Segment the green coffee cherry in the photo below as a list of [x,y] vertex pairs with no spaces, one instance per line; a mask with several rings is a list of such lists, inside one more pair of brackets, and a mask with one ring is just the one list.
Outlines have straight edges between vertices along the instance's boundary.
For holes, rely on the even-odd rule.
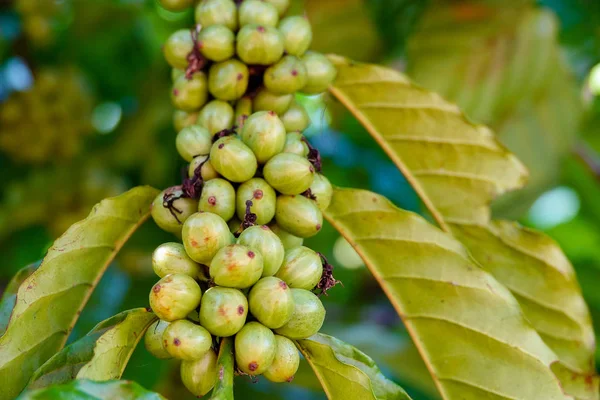
[[258,25],[276,27],[279,21],[279,13],[275,6],[266,2],[259,0],[245,0],[240,6],[238,11],[239,17],[239,22],[242,27],[246,25],[254,24]]
[[241,227],[241,220],[234,216],[234,217],[229,220],[228,223],[229,228],[231,233],[235,233],[239,231]]
[[322,214],[315,201],[309,199],[300,195],[291,196],[281,195],[277,199],[275,220],[279,226],[293,235],[303,238],[307,238],[315,235],[321,230],[322,224]]
[[240,137],[245,144],[253,151],[259,163],[264,163],[283,150],[286,137],[285,127],[275,112],[271,111],[261,111],[250,115],[240,133]]
[[158,320],[151,325],[147,330],[145,334],[144,341],[146,349],[155,357],[161,359],[168,359],[172,357],[164,347],[162,337],[163,333],[170,323],[162,320]]
[[235,34],[229,28],[224,25],[212,25],[202,29],[198,34],[197,47],[202,55],[208,59],[217,62],[224,61],[234,56],[235,52]]
[[238,368],[245,373],[253,376],[260,375],[269,368],[273,361],[275,356],[276,346],[275,336],[271,330],[258,322],[248,322],[235,337],[235,357]]
[[200,166],[200,172],[203,182],[206,182],[212,179],[218,178],[220,176],[213,167],[211,162],[208,158],[208,156],[198,156],[193,159],[188,168],[188,175],[191,179],[195,175],[196,169]]
[[263,174],[266,181],[275,189],[283,194],[293,195],[302,193],[308,189],[312,183],[314,175],[314,167],[307,159],[296,154],[288,153],[280,153],[269,160],[266,164],[263,170]]
[[197,123],[207,129],[211,136],[226,129],[232,129],[234,118],[234,111],[230,104],[224,101],[218,100],[211,101],[203,107],[199,114]]
[[247,90],[249,77],[249,71],[247,66],[243,63],[235,59],[229,59],[229,60],[214,64],[210,67],[209,74],[209,90],[212,95],[221,100],[236,100],[242,97]]
[[200,211],[210,212],[219,215],[223,220],[228,221],[235,214],[236,204],[236,197],[235,190],[231,184],[226,180],[217,178],[210,180],[204,184],[199,202],[198,209]]
[[217,377],[217,356],[214,350],[208,350],[199,360],[183,361],[180,368],[181,379],[185,387],[195,396],[201,397],[208,393],[215,385]]
[[291,382],[298,369],[300,361],[299,353],[293,342],[289,339],[283,336],[275,335],[276,347],[275,357],[271,365],[263,374],[267,379],[273,382]]
[[204,271],[202,270],[201,266],[192,260],[187,254],[183,245],[179,243],[169,242],[162,244],[155,249],[152,255],[152,266],[155,273],[161,278],[174,273],[187,275],[195,279],[205,279]]
[[323,266],[320,256],[315,252],[309,248],[302,246],[286,251],[283,263],[276,276],[286,282],[292,288],[297,288],[311,290],[318,284],[323,273]]
[[325,55],[315,52],[309,50],[302,58],[302,60],[305,65],[307,72],[307,84],[302,90],[303,93],[310,94],[318,94],[324,92],[335,79],[337,75],[337,71],[335,67]]
[[238,244],[234,244],[225,247],[219,250],[211,261],[209,270],[211,278],[217,285],[226,287],[242,289],[250,287],[260,279],[263,269],[263,258],[260,253],[245,246]]
[[208,265],[218,250],[230,244],[231,242],[231,236],[226,222],[218,215],[207,212],[199,212],[190,216],[184,224],[182,231],[182,238],[185,249],[189,256],[196,262]]
[[303,135],[298,132],[291,132],[286,135],[286,140],[283,152],[286,153],[290,153],[295,154],[304,158],[306,158],[309,153],[309,149],[307,144],[303,139]]
[[190,321],[183,319],[171,323],[165,330],[163,334],[163,346],[171,356],[183,360],[196,360],[202,358],[203,355],[211,349],[212,343],[212,339],[211,335],[205,328]]
[[159,280],[153,287],[150,293],[149,299],[150,305],[154,313],[162,320],[170,322],[184,318],[200,304],[201,296],[201,290],[198,284],[192,277],[182,274],[170,274]]
[[267,327],[273,329],[279,328],[286,324],[291,319],[294,309],[293,297],[290,287],[281,279],[274,277],[265,277],[258,281],[251,289],[249,295],[249,308],[252,315],[260,322]]
[[239,139],[232,136],[227,136],[218,140],[214,143],[210,153],[211,162],[216,171],[227,179],[233,182],[243,182],[252,178],[256,172],[258,165],[256,158],[252,150]]
[[191,7],[193,4],[193,0],[159,0],[160,5],[167,10],[175,12],[184,10],[187,8]]
[[270,92],[266,88],[262,88],[256,95],[253,100],[253,109],[255,112],[262,111],[273,111],[278,115],[282,115],[289,110],[291,104],[294,96],[291,94],[286,94],[280,95]]
[[[172,187],[161,192],[155,199],[152,204],[151,211],[152,218],[159,227],[165,231],[179,235],[181,234],[183,224],[187,219],[191,215],[195,212],[197,208],[196,201],[188,198],[180,198],[182,192],[180,187]],[[173,213],[164,205],[164,196],[167,192],[171,198],[178,198],[172,204],[172,209]]]
[[242,292],[236,289],[216,286],[207,290],[202,298],[200,310],[200,323],[204,327],[212,334],[219,337],[228,337],[234,335],[239,332],[245,324],[248,311],[248,303],[246,297]]
[[246,211],[246,203],[248,200],[252,201],[252,205],[249,210],[257,216],[256,225],[262,225],[271,221],[275,214],[276,194],[272,187],[262,178],[253,178],[241,184],[238,188],[236,196],[236,210],[238,218],[243,221]]
[[198,117],[198,112],[188,112],[181,110],[176,110],[173,115],[173,125],[176,131],[178,132],[187,127],[191,125],[195,124]]
[[264,0],[265,2],[273,5],[277,10],[280,17],[284,15],[288,9],[290,5],[290,0]]
[[317,333],[320,329],[324,321],[326,313],[322,303],[317,296],[308,290],[300,289],[291,289],[294,301],[295,307],[293,314],[289,322],[281,328],[274,330],[277,334],[285,336],[291,339],[305,339]]
[[312,41],[312,29],[310,24],[306,17],[298,16],[290,16],[282,20],[279,25],[279,29],[283,36],[284,40],[284,48],[287,54],[295,56],[302,56],[308,49]]
[[270,65],[276,62],[282,57],[284,49],[283,38],[280,32],[275,27],[251,24],[243,26],[237,34],[236,49],[238,57],[247,64],[266,65]]
[[177,150],[183,159],[188,162],[192,161],[194,157],[201,155],[208,155],[212,144],[212,140],[211,135],[206,128],[196,125],[192,125],[183,129],[177,134],[176,141],[176,146]]
[[301,132],[308,128],[310,124],[310,118],[305,108],[301,105],[294,101],[290,106],[287,112],[282,115],[281,118],[282,122],[283,122],[287,132],[295,132],[293,131]]
[[307,84],[307,72],[303,62],[295,56],[287,55],[282,58],[281,60],[267,68],[264,75],[264,86],[270,91],[277,94],[292,94],[302,89]]
[[238,23],[237,10],[236,4],[231,0],[202,0],[197,6],[195,12],[195,22],[205,28],[216,24],[224,25],[232,31],[237,30]]
[[323,174],[317,173],[315,176],[310,188],[311,192],[316,198],[316,202],[318,206],[321,211],[325,211],[328,207],[331,201],[333,194],[333,188],[330,182]]
[[175,31],[167,40],[163,48],[164,56],[169,65],[170,65],[174,68],[183,69],[183,70],[187,68],[188,64],[187,55],[193,50],[194,44],[190,30],[186,29],[180,29],[182,30]]
[[237,127],[238,132],[240,132],[245,124],[246,121],[252,113],[252,99],[249,97],[243,97],[236,102],[235,115],[235,124]]
[[172,68],[171,72],[171,76],[172,82],[174,82],[180,77],[184,75],[185,75],[185,71],[181,69],[176,68]]
[[288,232],[284,230],[278,225],[275,223],[270,223],[269,227],[273,233],[277,235],[281,241],[283,245],[285,250],[289,250],[302,245],[303,243],[303,238],[295,236]]
[[193,111],[198,109],[204,105],[208,98],[208,92],[206,75],[200,71],[193,74],[191,79],[189,80],[184,76],[179,77],[174,83],[171,93],[171,99],[175,107],[187,111]]
[[262,277],[271,276],[276,274],[282,264],[285,252],[282,242],[276,234],[272,232],[268,226],[264,225],[254,226],[245,229],[239,236],[237,243],[244,245],[259,252],[263,257],[263,270]]

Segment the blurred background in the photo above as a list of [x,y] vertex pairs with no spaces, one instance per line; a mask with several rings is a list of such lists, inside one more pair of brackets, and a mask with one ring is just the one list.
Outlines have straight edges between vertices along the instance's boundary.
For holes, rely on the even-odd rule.
[[[500,199],[494,205],[496,216],[517,219],[524,224],[544,231],[558,241],[575,267],[600,333],[600,52],[600,2],[596,0],[514,0],[509,3],[498,0],[295,0],[295,7],[304,7],[314,29],[313,49],[345,55],[360,61],[381,63],[403,71],[420,84],[459,104],[473,121],[491,126],[502,142],[530,168],[530,186]],[[172,13],[160,8],[156,0],[0,0],[0,255],[0,292],[18,268],[42,258],[49,245],[71,224],[85,217],[95,202],[145,183],[162,189],[180,181],[182,164],[174,145],[173,111],[168,95],[170,70],[162,58],[161,45],[172,31],[193,25],[192,12]],[[327,255],[344,287],[336,286],[325,301],[329,314],[323,332],[338,336],[372,356],[387,375],[403,385],[415,399],[437,399],[432,383],[394,310],[349,245],[329,226],[307,244]],[[335,185],[369,188],[386,196],[405,209],[421,212],[421,204],[395,167],[353,118],[324,97],[301,97],[313,116],[308,135],[324,157],[324,171]],[[149,222],[135,235],[103,278],[70,338],[77,338],[118,311],[147,305],[147,292],[156,280],[149,260],[154,247],[172,238]],[[153,358],[140,345],[124,375],[171,398],[184,399],[188,395],[178,380],[178,367]],[[304,365],[291,385],[275,385],[238,378],[236,390],[243,399],[322,399],[318,384]]]

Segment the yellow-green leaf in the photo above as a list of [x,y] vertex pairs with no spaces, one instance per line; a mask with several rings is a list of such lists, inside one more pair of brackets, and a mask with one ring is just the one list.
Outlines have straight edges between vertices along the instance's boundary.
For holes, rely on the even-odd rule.
[[139,187],[117,197],[105,200],[95,206],[87,218],[71,227],[49,250],[40,267],[20,285],[15,304],[6,332],[0,339],[0,399],[12,399],[21,391],[37,368],[63,347],[68,336],[74,325],[81,310],[106,269],[116,254],[131,235],[149,216],[151,202],[159,191],[148,187]]
[[22,282],[34,272],[39,266],[39,262],[27,266],[18,271],[13,277],[5,289],[0,302],[0,335],[6,331],[11,314],[16,302],[17,291]]
[[234,400],[233,387],[234,370],[233,345],[233,338],[224,338],[221,340],[217,364],[217,380],[211,396],[211,400]]
[[75,380],[68,383],[25,392],[17,400],[62,400],[66,399],[73,400],[115,400],[119,399],[136,400],[165,400],[165,398],[159,394],[147,390],[135,382],[127,381],[113,381],[97,382],[89,380]]
[[315,373],[329,399],[364,400],[410,400],[410,398],[402,388],[386,378],[381,372],[372,359],[357,349],[329,335],[319,333],[307,339],[298,340],[296,344]]

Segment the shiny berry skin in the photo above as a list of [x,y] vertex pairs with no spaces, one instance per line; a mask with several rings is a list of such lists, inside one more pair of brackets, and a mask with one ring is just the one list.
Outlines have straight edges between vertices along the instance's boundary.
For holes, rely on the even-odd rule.
[[193,4],[193,0],[159,0],[160,5],[167,10],[174,12],[186,10],[184,9],[191,7]]
[[240,26],[243,26],[253,24],[265,26],[277,27],[279,20],[279,13],[275,6],[266,2],[259,0],[245,0],[240,6],[238,12]]
[[211,277],[215,284],[221,286],[240,289],[244,289],[249,287],[256,283],[261,277],[263,269],[263,256],[255,250],[239,244],[233,244],[220,249],[211,261],[209,271]]
[[286,195],[280,195],[277,199],[276,212],[275,219],[277,223],[281,228],[295,236],[306,238],[314,236],[321,230],[323,222],[322,214],[315,201],[309,199],[301,195],[290,196]]
[[176,110],[173,115],[173,125],[176,131],[178,132],[187,127],[195,124],[198,117],[198,111],[188,112],[181,110]]
[[212,335],[220,337],[227,337],[232,336],[239,332],[245,324],[248,311],[248,303],[245,295],[237,289],[216,286],[209,289],[205,292],[201,303],[199,316],[201,325],[207,329]]
[[275,336],[271,330],[258,322],[248,322],[235,337],[235,357],[238,368],[243,372],[252,376],[260,375],[269,368],[273,361],[275,356],[276,346]]
[[273,382],[291,382],[298,369],[300,361],[299,351],[291,340],[281,335],[275,335],[276,347],[275,357],[272,364],[263,374],[264,377]]
[[176,141],[176,147],[180,155],[185,161],[190,162],[197,156],[209,154],[212,143],[212,137],[207,129],[198,125],[192,125],[183,129],[177,134]]
[[219,177],[219,175],[213,167],[211,162],[208,158],[208,156],[198,156],[193,159],[188,168],[188,177],[190,178],[194,177],[197,168],[201,165],[200,170],[201,177],[204,183],[205,182]]
[[323,175],[319,173],[316,173],[310,188],[311,192],[316,198],[316,202],[318,206],[321,211],[325,211],[328,207],[331,202],[333,194],[333,188],[329,180]]
[[246,121],[240,133],[240,138],[254,153],[259,163],[263,164],[277,154],[282,152],[285,144],[286,134],[284,125],[275,112],[264,111],[260,111],[251,115]]
[[217,379],[217,355],[214,350],[211,349],[204,354],[200,359],[196,360],[184,361],[181,363],[180,372],[182,382],[188,391],[189,391],[196,396],[201,397],[207,394],[214,386]]
[[280,17],[284,15],[288,9],[290,5],[290,0],[264,0],[265,2],[273,5],[277,10]]
[[303,93],[308,94],[318,94],[324,92],[334,81],[337,75],[337,71],[335,67],[325,55],[315,52],[309,51],[301,58],[307,70],[307,84],[302,90]]
[[[196,211],[197,207],[196,201],[188,198],[179,198],[182,195],[181,187],[172,187],[161,192],[154,200],[151,207],[151,215],[156,224],[162,229],[168,232],[173,233],[179,236],[181,233],[183,225],[186,219]],[[173,214],[169,209],[165,207],[164,200],[165,193],[169,193],[173,198],[178,198],[172,204],[174,208],[173,209]]]
[[295,236],[281,228],[281,227],[274,222],[268,225],[271,231],[277,235],[281,241],[283,245],[285,250],[289,250],[302,245],[303,243],[303,238]]
[[320,329],[324,321],[326,313],[322,303],[318,297],[310,291],[302,289],[291,289],[294,300],[295,309],[289,322],[282,327],[275,330],[275,333],[285,336],[291,339],[305,339],[317,333]]
[[234,118],[234,111],[230,104],[221,100],[212,100],[203,107],[199,113],[197,123],[201,126],[205,127],[209,132],[211,136],[213,135],[226,129],[232,129]]
[[198,212],[189,217],[184,224],[182,232],[182,238],[185,249],[190,258],[199,263],[208,265],[216,253],[222,248],[230,244],[232,240],[230,232],[226,222],[218,215],[207,212]]
[[301,105],[294,101],[289,108],[281,117],[282,122],[283,122],[287,132],[302,132],[310,126],[310,117],[308,113],[305,108]]
[[286,324],[291,319],[294,309],[294,302],[291,289],[283,280],[275,277],[266,277],[259,280],[251,289],[248,296],[250,313],[261,323],[267,327],[273,329],[279,328]]
[[298,132],[291,132],[286,135],[286,140],[285,145],[283,151],[285,153],[290,153],[295,154],[304,158],[306,158],[309,153],[309,149],[307,144],[303,139],[303,135]]
[[149,301],[153,312],[162,320],[170,322],[184,318],[193,310],[199,306],[202,294],[200,288],[196,281],[188,275],[180,274],[171,274],[162,278],[155,284],[150,292]]
[[172,67],[171,74],[171,78],[172,82],[174,82],[180,77],[184,75],[185,75],[185,71],[183,69],[173,68]]
[[227,179],[233,182],[244,182],[250,179],[255,175],[258,165],[256,158],[252,150],[239,139],[232,136],[226,136],[216,141],[213,145],[210,155],[210,159],[213,166],[217,172]]
[[284,51],[283,38],[281,34],[276,28],[268,26],[256,25],[246,25],[240,29],[237,35],[236,50],[238,57],[247,64],[252,65],[270,65],[278,61],[282,56]]
[[231,184],[226,180],[217,178],[205,182],[202,191],[198,206],[198,210],[201,211],[210,212],[219,215],[223,220],[228,221],[235,214],[236,202],[236,195],[235,190]]
[[276,63],[272,65],[265,71],[264,80],[265,87],[270,91],[276,94],[292,94],[302,89],[307,83],[307,71],[304,63],[294,56],[286,55]]
[[308,49],[312,41],[312,29],[309,22],[305,17],[299,16],[290,16],[282,20],[279,25],[279,29],[283,36],[284,40],[284,48],[287,54],[295,56],[302,56]]
[[220,62],[224,61],[234,56],[235,52],[235,35],[229,28],[224,25],[212,25],[202,29],[198,34],[197,47],[202,55],[211,61]]
[[289,94],[285,94],[281,95],[270,92],[265,88],[261,88],[253,99],[253,109],[255,112],[264,111],[272,111],[281,116],[288,111],[295,95]]
[[236,100],[242,97],[246,91],[248,86],[249,74],[248,67],[243,63],[235,59],[229,59],[229,60],[214,64],[210,68],[208,86],[211,94],[218,99],[227,101]]
[[197,110],[205,104],[208,98],[208,87],[206,75],[200,71],[193,74],[189,81],[185,76],[180,76],[174,83],[171,92],[171,100],[176,108],[186,111],[193,111]]
[[235,113],[235,124],[237,127],[237,131],[241,132],[246,121],[252,113],[252,97],[247,96],[240,99],[236,102]]
[[195,279],[205,279],[204,272],[199,264],[193,261],[187,254],[183,245],[179,243],[169,242],[162,244],[155,249],[152,255],[152,266],[155,273],[161,278],[167,275],[175,273],[187,275]]
[[271,276],[275,275],[280,268],[284,258],[285,250],[281,241],[277,235],[271,231],[269,227],[265,225],[248,227],[241,233],[237,240],[237,243],[244,245],[259,252],[263,257],[263,270],[262,277]]
[[281,153],[276,155],[267,162],[263,170],[263,174],[266,181],[275,189],[283,194],[294,195],[302,193],[308,189],[313,181],[315,171],[313,165],[304,157],[290,153]]
[[172,357],[168,352],[164,346],[163,343],[162,335],[165,329],[169,326],[169,322],[158,320],[151,325],[146,331],[144,338],[145,347],[153,356],[159,359],[168,359]]
[[216,24],[224,25],[232,31],[236,31],[238,26],[237,7],[234,1],[230,0],[202,0],[197,6],[195,10],[195,22],[205,28]]
[[203,355],[211,349],[212,343],[212,338],[210,333],[203,327],[185,319],[172,322],[165,330],[162,337],[164,347],[171,356],[183,360],[194,360],[202,358]]
[[239,219],[243,221],[246,211],[246,203],[248,200],[252,201],[252,205],[249,210],[257,216],[256,225],[262,225],[268,223],[272,220],[275,214],[276,198],[276,194],[272,187],[262,178],[253,178],[239,185],[236,195],[236,211]]
[[169,65],[170,65],[174,68],[185,70],[188,65],[187,56],[193,49],[194,45],[190,30],[186,29],[180,29],[182,30],[175,31],[167,40],[163,48],[164,56]]
[[319,282],[323,273],[323,265],[320,257],[315,251],[303,246],[286,251],[283,263],[276,276],[286,282],[292,288],[297,288],[309,290],[313,290]]

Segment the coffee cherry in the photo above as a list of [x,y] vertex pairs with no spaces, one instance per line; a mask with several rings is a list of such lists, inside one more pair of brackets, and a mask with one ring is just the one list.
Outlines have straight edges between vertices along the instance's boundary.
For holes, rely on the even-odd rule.
[[310,124],[310,118],[305,108],[301,105],[294,101],[289,108],[281,117],[282,122],[283,122],[287,132],[292,132],[296,131],[301,132],[308,128]]
[[253,114],[247,119],[240,133],[240,137],[245,144],[253,151],[259,163],[264,163],[283,150],[286,137],[285,127],[274,111],[261,111]]
[[179,77],[174,83],[171,93],[171,98],[175,107],[186,111],[193,111],[198,109],[204,105],[208,98],[207,80],[206,75],[200,71],[193,74],[191,79],[189,80],[184,76]]
[[275,27],[250,24],[243,26],[237,34],[236,49],[238,57],[247,64],[268,65],[275,63],[282,57],[284,49],[283,42],[283,38],[280,32]]
[[201,267],[188,256],[183,245],[179,243],[169,242],[159,245],[154,251],[152,255],[152,266],[155,273],[161,278],[167,275],[175,273],[180,274],[184,274],[196,279],[204,278],[204,272]]
[[197,123],[207,129],[211,136],[226,129],[232,129],[234,118],[234,111],[230,104],[224,101],[218,100],[211,101],[203,107],[199,114]]
[[311,290],[318,284],[323,273],[323,268],[320,256],[315,252],[309,248],[302,246],[286,251],[283,263],[276,276],[286,282],[292,288],[297,288]]
[[240,6],[238,11],[239,17],[239,23],[241,27],[251,24],[266,26],[276,27],[279,21],[279,14],[277,9],[272,5],[266,2],[259,0],[245,0]]
[[310,94],[318,94],[324,92],[335,79],[337,75],[337,71],[335,67],[325,55],[312,51],[308,51],[302,58],[302,60],[305,65],[307,72],[307,84],[302,90],[303,93]]
[[228,223],[229,228],[231,233],[235,233],[239,231],[242,223],[241,220],[235,216],[229,220]]
[[235,115],[235,124],[237,127],[238,132],[240,132],[245,124],[245,123],[248,118],[252,113],[252,98],[247,96],[240,99],[236,102]]
[[207,290],[202,298],[199,317],[201,325],[207,329],[211,334],[220,337],[228,337],[237,333],[245,325],[248,309],[248,303],[246,298],[242,292],[236,289],[216,286]]
[[191,125],[195,124],[198,117],[198,112],[188,112],[181,110],[176,110],[173,115],[173,125],[176,131],[178,132],[187,127]]
[[301,62],[296,56],[286,55],[281,60],[267,68],[264,75],[264,86],[270,91],[277,94],[292,94],[302,89],[307,84],[307,72],[303,62]]
[[198,209],[200,211],[210,212],[219,215],[223,220],[227,221],[235,214],[236,204],[236,197],[235,190],[229,182],[223,179],[218,178],[210,180],[204,184],[199,202]]
[[212,143],[212,139],[210,133],[206,128],[197,125],[193,125],[183,129],[177,134],[176,141],[176,147],[181,157],[187,162],[191,162],[195,156],[209,154]]
[[205,182],[219,177],[219,175],[213,167],[211,162],[208,158],[208,156],[198,156],[193,159],[189,166],[188,171],[188,175],[191,179],[195,174],[197,168],[201,165],[200,170],[201,177],[204,183]]
[[273,5],[277,10],[280,17],[284,15],[288,9],[290,5],[290,0],[264,0],[265,2]]
[[207,212],[199,212],[190,216],[184,224],[182,231],[182,237],[186,252],[196,262],[208,265],[218,250],[230,244],[231,242],[231,234],[225,221],[217,215]]
[[[181,187],[172,187],[161,192],[152,203],[151,212],[152,217],[156,224],[162,229],[168,232],[173,233],[179,236],[181,233],[183,224],[187,218],[197,210],[197,204],[193,199],[185,198],[178,198],[182,195]],[[164,200],[165,193],[167,193],[173,198],[177,198],[172,204],[172,211],[165,207]]]
[[162,278],[155,284],[150,292],[149,301],[153,312],[161,319],[169,322],[184,318],[200,304],[201,296],[201,290],[196,281],[188,275],[180,274],[171,274]]
[[293,195],[302,193],[308,189],[312,183],[314,175],[314,167],[307,159],[296,154],[288,153],[280,153],[269,160],[266,164],[263,170],[263,174],[266,181],[275,189],[283,194]]
[[209,351],[212,345],[212,339],[211,335],[205,328],[190,321],[183,319],[171,323],[165,330],[163,334],[163,346],[171,356],[183,360],[193,360],[200,359],[205,353]]
[[310,188],[311,192],[316,198],[316,202],[318,206],[321,211],[325,211],[328,207],[331,201],[333,194],[333,188],[330,182],[323,174],[317,173],[315,176]]
[[236,4],[231,0],[202,0],[197,6],[195,12],[195,22],[205,28],[216,24],[224,25],[232,31],[236,30],[238,25],[237,10]]
[[303,238],[307,238],[315,235],[321,230],[322,224],[322,214],[315,201],[309,199],[301,195],[289,196],[281,195],[277,197],[275,220],[279,226],[293,235]]
[[320,330],[325,318],[326,311],[318,297],[310,291],[302,289],[291,289],[294,301],[295,307],[293,314],[289,322],[281,328],[274,330],[277,334],[285,336],[291,339],[305,339],[315,334]]
[[181,11],[192,6],[193,4],[193,0],[159,0],[160,5],[167,10],[175,12],[177,11]]
[[255,318],[264,325],[269,328],[274,329],[281,327],[290,320],[294,310],[293,296],[291,290],[283,280],[275,277],[265,277],[258,281],[251,289],[249,295],[249,305],[250,311]]
[[286,94],[280,95],[270,92],[265,88],[261,88],[253,99],[253,109],[255,112],[262,111],[273,111],[278,115],[282,115],[289,110],[289,109],[294,97],[292,94]]
[[197,47],[203,56],[210,60],[217,62],[224,61],[234,56],[235,52],[235,34],[227,27],[223,25],[212,25],[202,29],[198,34]]
[[235,357],[238,368],[245,373],[254,376],[259,375],[266,371],[272,363],[275,357],[276,345],[275,336],[271,330],[258,322],[248,322],[238,333],[235,338]]
[[212,95],[221,100],[236,100],[242,97],[246,91],[248,86],[249,74],[248,67],[243,63],[235,59],[232,59],[218,63],[212,65],[209,72],[209,90]]
[[211,349],[204,354],[200,359],[194,360],[186,360],[181,363],[180,372],[182,382],[187,389],[195,396],[201,397],[208,393],[215,385],[217,377],[217,356],[214,350]]
[[273,382],[291,382],[298,369],[300,361],[299,353],[293,342],[289,339],[283,336],[275,335],[276,347],[275,356],[272,364],[263,374],[267,379]]
[[309,149],[306,143],[303,139],[303,135],[298,132],[291,132],[286,135],[286,140],[285,145],[283,151],[285,153],[290,153],[295,154],[304,158],[306,158],[309,152]]
[[252,178],[256,172],[258,165],[256,158],[252,150],[239,139],[232,136],[227,136],[216,141],[211,149],[210,156],[211,162],[216,171],[227,179],[233,182],[243,182]]
[[281,241],[283,245],[285,250],[293,249],[303,244],[303,238],[295,236],[288,232],[284,230],[278,225],[275,223],[270,223],[269,227],[273,233],[277,235]]
[[275,214],[276,194],[272,187],[262,178],[253,178],[239,185],[236,196],[236,211],[239,219],[243,220],[246,213],[246,203],[248,200],[252,201],[252,205],[249,210],[257,216],[256,225],[262,225],[271,221]]
[[239,236],[237,243],[244,245],[259,252],[263,257],[263,270],[262,277],[271,276],[276,274],[282,264],[285,252],[282,242],[276,234],[271,231],[269,227],[265,225],[253,226],[246,229]]
[[211,261],[209,271],[211,277],[216,284],[220,286],[242,289],[250,287],[260,279],[263,271],[263,258],[260,253],[245,246],[238,244],[234,244],[225,247],[219,250]]
[[167,351],[164,346],[162,337],[163,333],[170,323],[162,320],[158,320],[151,325],[147,330],[145,334],[144,341],[146,349],[155,357],[161,359],[168,359],[172,357]]
[[193,50],[194,44],[190,30],[182,29],[174,32],[167,40],[163,48],[164,56],[169,65],[170,65],[174,68],[182,69],[183,70],[187,68],[188,64],[187,55]]
[[185,71],[181,69],[176,68],[172,68],[171,71],[171,78],[172,82],[174,82],[180,77],[184,75],[185,75]]
[[302,56],[308,49],[312,41],[312,29],[310,23],[305,17],[299,16],[290,16],[282,20],[279,25],[279,29],[283,36],[284,40],[284,48],[286,53],[295,56]]

